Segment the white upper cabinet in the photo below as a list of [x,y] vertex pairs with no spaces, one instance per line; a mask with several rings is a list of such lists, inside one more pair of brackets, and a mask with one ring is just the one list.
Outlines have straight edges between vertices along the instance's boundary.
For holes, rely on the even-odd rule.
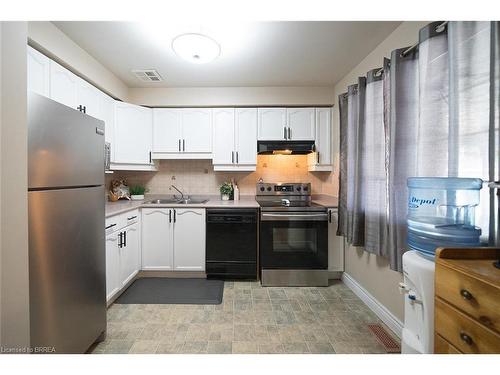
[[240,108],[235,110],[235,138],[235,143],[237,155],[236,156],[236,161],[238,165],[251,165],[255,166],[257,163],[257,108]]
[[114,148],[115,163],[132,164],[140,164],[144,165],[151,164],[152,138],[152,109],[122,102],[116,101],[115,106]]
[[315,108],[287,108],[287,112],[286,131],[287,131],[286,138],[289,140],[315,140]]
[[27,87],[29,91],[32,91],[44,96],[49,97],[50,95],[50,59],[36,50],[29,46],[27,46]]
[[175,209],[174,240],[174,270],[179,271],[204,271],[206,258],[205,253],[205,234],[206,230],[205,217],[205,209],[194,209],[188,208],[186,209]]
[[100,119],[105,122],[105,141],[111,143],[111,162],[114,162],[114,134],[115,112],[115,100],[104,93],[100,93]]
[[207,109],[196,108],[192,109],[182,109],[182,128],[183,132],[182,143],[182,151],[189,153],[212,153],[212,109]]
[[232,108],[218,108],[213,110],[213,164],[233,164],[235,161],[235,110]]
[[75,109],[78,107],[77,93],[78,89],[77,90],[80,78],[62,66],[51,60],[50,63],[50,98],[60,103]]
[[77,107],[83,108],[82,112],[99,119],[102,119],[101,108],[101,98],[102,92],[92,85],[82,79],[78,78],[77,85]]
[[161,208],[142,208],[142,270],[173,270],[173,210]]
[[181,152],[182,126],[182,111],[178,109],[155,108],[153,111],[153,152],[174,153]]
[[211,158],[212,148],[212,109],[198,108],[168,109],[164,108],[153,109],[154,124],[153,149],[155,159],[167,159],[206,158]]
[[308,171],[333,171],[332,154],[332,129],[331,108],[316,108],[316,129],[315,142],[316,152],[308,155]]
[[286,140],[286,123],[287,117],[286,108],[258,108],[258,140]]
[[251,171],[256,169],[257,151],[257,109],[253,108],[217,108],[213,110],[213,126],[214,130],[213,149],[213,160],[214,170],[219,171]]

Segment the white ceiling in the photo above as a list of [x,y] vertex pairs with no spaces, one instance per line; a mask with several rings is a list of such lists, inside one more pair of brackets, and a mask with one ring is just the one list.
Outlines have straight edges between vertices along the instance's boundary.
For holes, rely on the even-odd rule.
[[[185,24],[169,25],[151,23],[117,22],[69,22],[53,22],[62,31],[110,70],[129,87],[184,87],[237,86],[332,86],[350,71],[398,26],[401,22],[337,22],[271,22],[189,25]],[[192,64],[179,58],[171,49],[172,38],[184,32],[201,32],[214,38],[221,46],[221,55],[216,61],[202,65]],[[143,83],[130,72],[134,69],[152,69],[159,72],[165,81],[158,83]]]

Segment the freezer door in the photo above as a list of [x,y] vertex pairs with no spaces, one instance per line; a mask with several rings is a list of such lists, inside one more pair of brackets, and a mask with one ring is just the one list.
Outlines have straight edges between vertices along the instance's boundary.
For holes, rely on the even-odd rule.
[[84,353],[100,334],[106,330],[105,239],[104,187],[40,191],[32,191],[28,192],[29,206],[29,256],[30,278],[30,313],[31,343],[32,347],[54,347],[57,353]]
[[50,187],[87,186],[104,184],[104,122],[47,98],[31,92],[28,96],[28,188],[32,190]]

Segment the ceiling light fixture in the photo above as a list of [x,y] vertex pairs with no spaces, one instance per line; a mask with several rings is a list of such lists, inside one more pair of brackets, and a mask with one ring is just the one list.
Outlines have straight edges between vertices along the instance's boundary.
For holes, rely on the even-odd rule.
[[178,56],[192,63],[198,64],[202,64],[210,62],[214,60],[219,56],[221,51],[220,46],[215,40],[205,35],[196,33],[185,33],[187,34],[182,34],[174,38],[172,42],[172,48]]

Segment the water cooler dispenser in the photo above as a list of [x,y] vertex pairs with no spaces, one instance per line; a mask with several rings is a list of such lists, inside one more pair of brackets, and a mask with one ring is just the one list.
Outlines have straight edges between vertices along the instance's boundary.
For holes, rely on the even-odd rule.
[[404,320],[404,327],[402,337],[402,354],[419,353],[433,353],[434,307],[434,255],[437,247],[469,247],[480,246],[481,229],[475,226],[475,208],[479,203],[479,193],[482,186],[482,180],[473,178],[408,178],[409,193],[407,222],[408,228],[408,237],[407,242],[409,250],[403,254],[403,271],[404,281],[399,286],[401,293],[405,295]]

